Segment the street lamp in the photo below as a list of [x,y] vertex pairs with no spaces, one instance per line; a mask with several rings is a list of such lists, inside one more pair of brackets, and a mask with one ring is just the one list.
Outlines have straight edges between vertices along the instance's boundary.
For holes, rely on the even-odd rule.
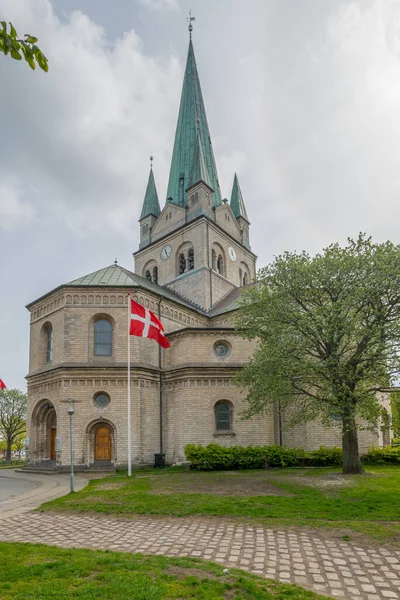
[[72,417],[74,413],[74,400],[71,398],[69,398],[68,401],[67,411],[69,415],[70,421],[70,462],[71,466],[70,483],[70,492],[74,492],[74,476],[73,461],[74,463],[73,456],[73,446],[72,423]]
[[69,398],[60,401],[67,404],[67,412],[69,416],[70,422],[70,491],[73,492],[75,491],[74,487],[74,483],[73,450],[73,434],[72,421],[72,417],[75,411],[74,407],[75,403],[80,402],[73,398]]

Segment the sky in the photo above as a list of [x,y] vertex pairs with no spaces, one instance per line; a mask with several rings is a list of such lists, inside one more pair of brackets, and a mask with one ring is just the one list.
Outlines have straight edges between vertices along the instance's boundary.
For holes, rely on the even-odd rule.
[[238,175],[251,224],[251,245],[261,267],[286,250],[317,252],[332,242],[343,243],[363,230],[377,241],[400,241],[400,0],[229,0],[1,0],[0,20],[12,21],[19,34],[33,34],[49,60],[49,72],[32,71],[27,64],[0,55],[1,98],[0,111],[0,376],[10,388],[26,389],[25,376],[28,372],[29,314],[25,305],[61,284],[111,264],[116,257],[120,265],[133,270],[132,253],[138,249],[140,212],[149,173],[150,155],[154,156],[154,172],[161,206],[165,201],[171,155],[188,44],[187,18],[190,8],[194,17],[193,41],[223,197],[230,197],[234,173]]

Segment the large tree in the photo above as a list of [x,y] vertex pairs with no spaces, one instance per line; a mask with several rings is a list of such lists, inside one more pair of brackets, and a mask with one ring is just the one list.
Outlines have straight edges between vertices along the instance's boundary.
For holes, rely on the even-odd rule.
[[25,433],[26,429],[26,418],[27,396],[17,389],[2,389],[0,392],[0,433],[6,442],[6,460],[11,461],[12,446],[17,441],[18,437]]
[[275,405],[290,416],[290,423],[294,424],[319,418],[326,427],[332,425],[334,416],[340,416],[342,427],[343,457],[343,473],[362,473],[357,434],[359,426],[377,428],[382,410],[376,394],[380,387],[386,387],[398,376],[400,364],[400,247],[389,242],[377,244],[361,233],[357,240],[349,239],[346,246],[332,245],[313,257],[306,253],[285,253],[258,273],[256,284],[243,294],[242,306],[237,315],[236,325],[244,337],[258,340],[255,352],[248,366],[237,375],[237,382],[248,389],[246,417],[259,413]]
[[11,23],[9,23],[9,29],[5,21],[0,21],[1,26],[0,31],[0,51],[16,60],[21,60],[24,58],[31,68],[35,69],[37,64],[41,69],[47,72],[48,70],[48,60],[36,43],[38,38],[25,33],[24,39],[19,38],[15,29]]

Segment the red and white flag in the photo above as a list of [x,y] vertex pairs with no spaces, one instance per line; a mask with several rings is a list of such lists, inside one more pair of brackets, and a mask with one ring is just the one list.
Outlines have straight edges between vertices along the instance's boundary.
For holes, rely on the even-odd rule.
[[2,379],[0,379],[0,389],[6,389],[6,386]]
[[171,347],[164,333],[164,328],[160,320],[152,312],[133,300],[130,300],[130,335],[154,339],[161,347],[166,348]]

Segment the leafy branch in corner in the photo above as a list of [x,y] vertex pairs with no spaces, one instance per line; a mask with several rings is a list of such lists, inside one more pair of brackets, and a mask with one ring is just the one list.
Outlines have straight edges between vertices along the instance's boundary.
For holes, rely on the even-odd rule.
[[36,63],[43,71],[48,72],[48,60],[40,48],[35,44],[38,40],[37,38],[28,34],[25,35],[25,39],[18,38],[17,32],[13,25],[9,22],[9,32],[7,29],[7,24],[5,21],[1,21],[2,30],[0,27],[0,51],[16,60],[20,60],[24,59],[34,71],[36,67]]

